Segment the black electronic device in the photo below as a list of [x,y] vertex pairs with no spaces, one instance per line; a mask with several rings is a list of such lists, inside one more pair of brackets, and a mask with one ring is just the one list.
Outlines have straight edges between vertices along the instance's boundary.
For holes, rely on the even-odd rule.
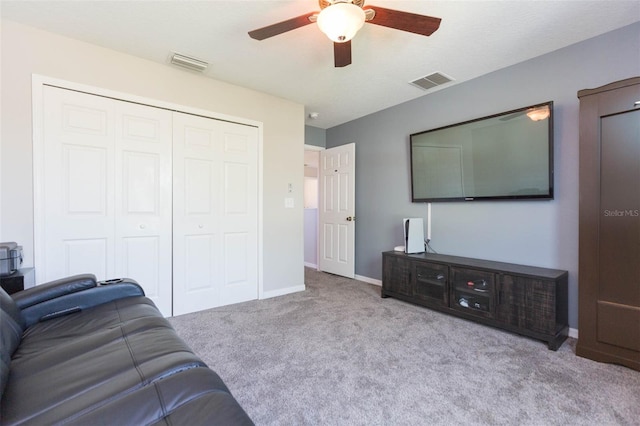
[[553,199],[553,101],[530,106],[410,135],[412,202],[468,201],[533,199],[544,200]]

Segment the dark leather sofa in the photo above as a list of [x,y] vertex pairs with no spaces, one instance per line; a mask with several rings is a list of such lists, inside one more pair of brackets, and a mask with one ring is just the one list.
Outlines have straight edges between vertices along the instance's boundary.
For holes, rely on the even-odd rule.
[[136,282],[131,280],[115,280],[100,283],[91,275],[79,275],[38,286],[10,295],[0,289],[0,425],[22,424],[121,425],[253,425],[252,421],[234,398],[220,377],[203,363],[179,337]]

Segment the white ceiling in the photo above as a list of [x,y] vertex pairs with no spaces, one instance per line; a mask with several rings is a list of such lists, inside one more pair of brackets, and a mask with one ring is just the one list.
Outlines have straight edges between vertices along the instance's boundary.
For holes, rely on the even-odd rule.
[[444,88],[621,27],[640,21],[640,1],[594,1],[566,0],[544,1],[429,1],[373,0],[368,4],[442,18],[441,26],[431,37],[425,37],[366,23],[353,40],[352,64],[344,68],[333,68],[333,45],[313,24],[261,41],[252,40],[246,32],[319,9],[315,0],[199,1],[1,1],[2,19],[8,19],[169,65],[170,54],[175,51],[209,61],[207,76],[282,97],[305,105],[306,114],[317,112],[320,116],[314,120],[307,118],[306,124],[321,128],[328,128],[430,93],[412,86],[408,82],[436,71],[452,77],[455,81],[439,88]]

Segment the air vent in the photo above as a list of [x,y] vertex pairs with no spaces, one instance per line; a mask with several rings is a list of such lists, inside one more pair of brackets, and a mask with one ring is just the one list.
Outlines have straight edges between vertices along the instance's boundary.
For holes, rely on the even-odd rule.
[[208,63],[195,58],[183,55],[176,53],[174,53],[171,58],[171,63],[175,65],[195,71],[202,72],[208,67]]
[[425,90],[428,90],[437,86],[453,81],[453,79],[439,72],[436,72],[429,75],[422,77],[410,82],[413,85]]

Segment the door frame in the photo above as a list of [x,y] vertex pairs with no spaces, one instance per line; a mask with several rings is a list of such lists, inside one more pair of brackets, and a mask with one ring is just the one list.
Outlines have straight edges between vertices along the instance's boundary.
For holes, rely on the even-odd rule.
[[[320,234],[319,225],[319,213],[316,218],[316,257],[315,262],[316,270],[319,270],[319,232]],[[306,151],[315,151],[319,153],[327,148],[313,145],[305,144],[303,149]],[[316,189],[319,198],[319,184],[320,186],[319,175],[316,184]],[[318,201],[318,211],[319,209],[319,199]]]
[[36,74],[32,74],[32,124],[33,160],[33,189],[34,195],[33,204],[34,226],[34,264],[37,284],[38,267],[44,268],[44,259],[46,255],[42,238],[45,218],[43,209],[36,208],[44,204],[43,181],[42,170],[44,170],[44,125],[43,90],[44,86],[52,86],[60,88],[149,106],[219,120],[255,127],[258,129],[258,262],[258,299],[263,299],[263,182],[263,123],[257,121],[178,104],[88,85]]

